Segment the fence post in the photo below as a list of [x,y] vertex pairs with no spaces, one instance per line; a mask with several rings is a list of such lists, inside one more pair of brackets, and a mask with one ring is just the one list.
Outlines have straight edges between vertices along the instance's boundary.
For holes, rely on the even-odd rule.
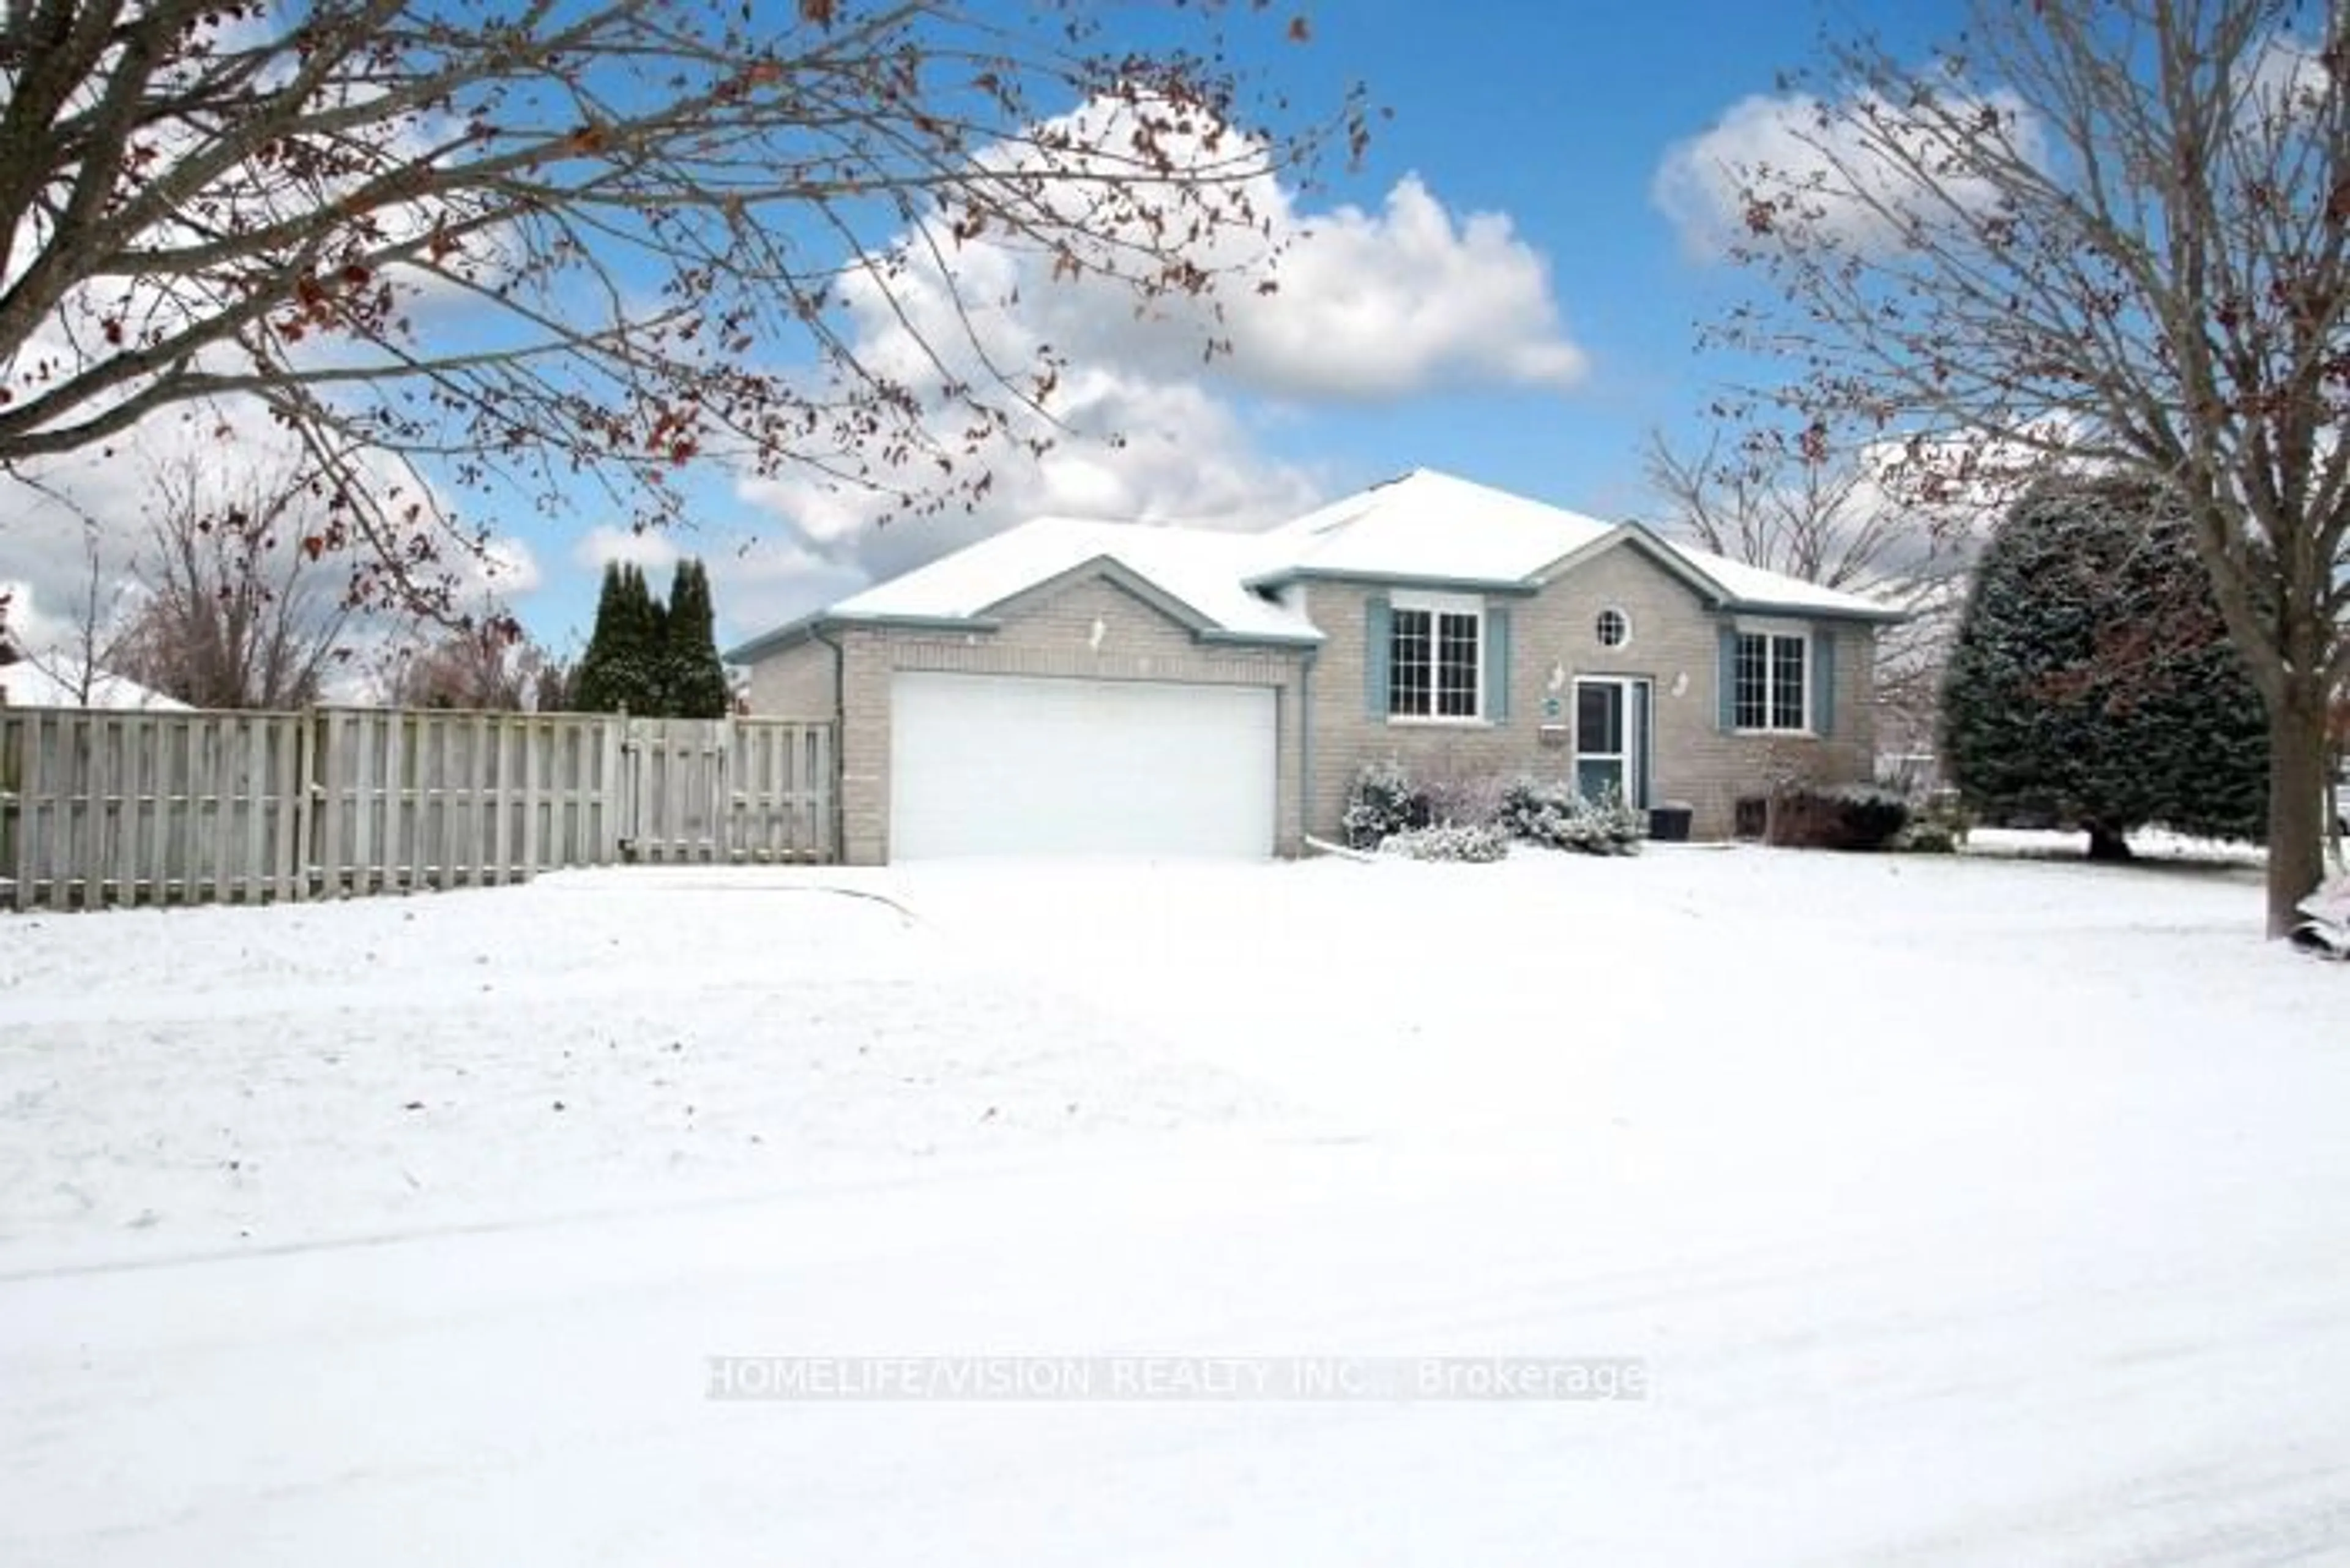
[[314,859],[313,829],[317,751],[316,731],[318,716],[315,708],[306,708],[296,716],[291,738],[292,798],[287,815],[288,838],[286,896],[294,902],[309,898],[310,868]]
[[490,866],[488,880],[494,885],[504,885],[511,879],[511,829],[512,776],[508,763],[510,738],[521,719],[512,715],[484,716],[484,765],[488,770],[489,818],[482,834],[484,851]]
[[622,820],[628,810],[628,797],[630,792],[626,763],[625,735],[628,720],[625,711],[599,725],[599,759],[605,782],[605,805],[599,827],[598,842],[601,865],[619,862],[628,830]]
[[27,799],[26,722],[0,706],[0,867],[9,877],[11,903],[19,910],[29,908],[31,899],[27,858],[30,837],[23,823]]

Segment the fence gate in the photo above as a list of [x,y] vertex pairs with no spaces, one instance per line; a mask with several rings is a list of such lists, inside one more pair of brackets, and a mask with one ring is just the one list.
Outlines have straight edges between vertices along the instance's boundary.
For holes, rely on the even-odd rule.
[[715,721],[631,719],[622,746],[620,849],[624,858],[643,863],[820,861],[832,858],[832,732],[829,727],[784,720],[736,719]]

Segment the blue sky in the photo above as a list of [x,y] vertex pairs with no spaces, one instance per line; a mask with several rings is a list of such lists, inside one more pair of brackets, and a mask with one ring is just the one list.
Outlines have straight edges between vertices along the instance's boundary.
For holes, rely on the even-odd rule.
[[[1498,213],[1544,262],[1567,335],[1589,358],[1586,377],[1564,391],[1510,389],[1406,400],[1378,409],[1319,410],[1281,438],[1349,480],[1374,480],[1401,466],[1433,466],[1610,518],[1654,513],[1640,455],[1651,429],[1685,430],[1696,423],[1726,367],[1699,349],[1699,325],[1720,310],[1740,281],[1725,261],[1694,253],[1654,195],[1667,157],[1716,130],[1733,105],[1778,94],[1783,76],[1814,57],[1821,26],[1899,26],[1927,39],[1937,0],[1905,0],[1898,6],[1810,4],[1804,0],[1660,0],[1649,5],[1506,0],[1460,7],[1445,21],[1409,0],[1348,0],[1316,16],[1315,66],[1363,79],[1393,112],[1361,173],[1339,182],[1345,199],[1370,204],[1405,174],[1417,174],[1452,213]],[[1688,150],[1697,158],[1741,145],[1729,140]]]
[[1648,506],[1638,453],[1648,427],[1679,422],[1701,403],[1709,375],[1697,352],[1695,328],[1724,285],[1721,265],[1690,257],[1650,193],[1667,149],[1704,130],[1734,100],[1772,88],[1773,70],[1800,59],[1811,34],[1808,5],[1674,0],[1651,6],[1511,4],[1478,8],[1473,24],[1429,26],[1427,8],[1395,0],[1367,0],[1326,19],[1318,40],[1341,68],[1363,78],[1394,114],[1348,193],[1367,202],[1406,171],[1417,173],[1454,213],[1499,213],[1545,262],[1567,333],[1590,358],[1586,378],[1570,389],[1410,400],[1365,421],[1336,417],[1314,421],[1325,453],[1371,478],[1399,461],[1446,469],[1609,517]]
[[[1139,331],[1124,297],[1021,289],[1037,318],[999,324],[1008,337],[1076,346],[1065,409],[1074,431],[1040,467],[1005,457],[991,512],[875,525],[858,497],[707,474],[691,484],[693,527],[662,539],[628,535],[613,505],[583,489],[577,514],[546,521],[522,506],[485,516],[515,566],[501,588],[530,632],[556,649],[584,642],[602,562],[634,557],[660,582],[681,549],[710,563],[723,643],[739,639],[1043,510],[1237,527],[1262,524],[1417,466],[1435,467],[1609,518],[1658,515],[1641,472],[1648,431],[1692,430],[1724,369],[1700,351],[1696,332],[1736,280],[1688,230],[1709,199],[1703,171],[1767,148],[1778,75],[1811,56],[1823,20],[1843,30],[1866,19],[1852,5],[1762,0],[1660,0],[1645,6],[1502,0],[1434,10],[1420,0],[1304,0],[1314,36],[1303,47],[1265,40],[1259,62],[1269,80],[1304,103],[1334,104],[1355,79],[1388,111],[1360,169],[1326,168],[1319,187],[1277,194],[1294,246],[1282,295],[1248,311],[1232,360],[1203,372],[1193,335]],[[72,590],[78,545],[36,569],[0,559],[0,578],[33,582],[35,607]],[[1676,215],[1658,202],[1659,172],[1678,159],[1685,198]],[[1922,29],[1947,0],[1923,0],[1895,11],[1900,26]],[[867,347],[886,355],[891,344],[877,315]],[[1087,437],[1113,428],[1130,438],[1121,451]]]

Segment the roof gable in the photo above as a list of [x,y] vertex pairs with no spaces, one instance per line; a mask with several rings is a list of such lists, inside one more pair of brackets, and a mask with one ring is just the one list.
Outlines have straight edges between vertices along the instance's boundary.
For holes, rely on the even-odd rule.
[[1222,629],[1215,621],[1111,556],[1098,555],[984,607],[980,616],[993,623],[1041,607],[1079,586],[1096,582],[1105,583],[1195,636],[1209,635]]
[[1540,569],[1534,576],[1545,587],[1588,564],[1618,549],[1630,549],[1688,589],[1701,605],[1709,608],[1720,607],[1732,597],[1721,584],[1704,572],[1678,549],[1640,524],[1627,522]]
[[827,609],[730,649],[730,659],[753,661],[838,624],[993,630],[996,617],[1027,608],[1035,598],[1088,576],[1102,576],[1205,640],[1311,645],[1321,636],[1301,614],[1251,590],[1245,582],[1263,545],[1261,536],[1161,525],[1046,517],[1016,526],[862,591]]

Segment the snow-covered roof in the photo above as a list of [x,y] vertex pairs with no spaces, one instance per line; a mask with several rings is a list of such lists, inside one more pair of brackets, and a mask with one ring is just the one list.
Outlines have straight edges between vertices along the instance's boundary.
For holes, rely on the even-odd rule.
[[1599,542],[1612,531],[1610,524],[1439,472],[1422,469],[1349,496],[1274,530],[1264,541],[1272,548],[1266,575],[1394,578],[1480,584],[1522,584],[1557,561]]
[[727,652],[730,661],[751,662],[827,624],[973,624],[1017,596],[1092,564],[1109,562],[1202,635],[1253,641],[1314,643],[1322,636],[1304,615],[1260,592],[1299,578],[1341,578],[1533,592],[1551,574],[1617,545],[1638,548],[1686,580],[1701,599],[1731,609],[1774,610],[1887,620],[1900,618],[1882,601],[1828,588],[1666,541],[1635,524],[1614,524],[1424,468],[1352,495],[1259,535],[1052,516],[1033,520],[875,587]]
[[1898,619],[1903,612],[1882,598],[1831,588],[1672,541],[1663,543],[1722,590],[1727,600],[1752,607],[1781,607],[1799,611],[1819,611],[1883,619]]
[[1420,469],[1328,505],[1273,531],[1265,540],[1274,549],[1260,581],[1314,576],[1449,582],[1467,586],[1533,587],[1546,571],[1615,544],[1632,543],[1693,577],[1693,588],[1731,607],[1771,608],[1884,619],[1896,618],[1883,602],[1731,560],[1664,539],[1636,524],[1609,523],[1439,472]]
[[1073,571],[1101,562],[1111,562],[1200,632],[1253,641],[1318,643],[1321,634],[1302,616],[1244,586],[1263,555],[1263,536],[1187,527],[1045,516],[1030,521],[852,596],[824,611],[729,653],[737,661],[755,658],[804,628],[825,622],[910,623],[980,621],[1003,602]]
[[86,701],[81,665],[72,661],[26,657],[0,667],[0,701],[13,707],[84,707],[95,709],[185,711],[188,705],[120,676],[99,670],[88,681]]

